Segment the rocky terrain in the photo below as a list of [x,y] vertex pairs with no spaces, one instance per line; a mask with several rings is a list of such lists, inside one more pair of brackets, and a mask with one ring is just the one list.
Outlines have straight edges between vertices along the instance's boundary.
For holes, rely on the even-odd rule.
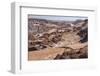
[[49,60],[62,59],[73,59],[88,58],[88,21],[87,19],[83,20],[69,21],[57,21],[41,19],[29,18],[28,21],[28,60],[47,60],[51,59]]

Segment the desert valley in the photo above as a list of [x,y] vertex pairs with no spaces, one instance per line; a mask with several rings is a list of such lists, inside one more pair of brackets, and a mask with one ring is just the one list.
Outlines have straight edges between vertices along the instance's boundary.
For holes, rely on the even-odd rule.
[[28,18],[28,59],[29,61],[34,60],[49,60],[66,59],[81,59],[88,58],[88,21],[87,17],[86,19],[77,19],[73,21],[72,19],[72,21],[60,20],[51,20],[35,18]]

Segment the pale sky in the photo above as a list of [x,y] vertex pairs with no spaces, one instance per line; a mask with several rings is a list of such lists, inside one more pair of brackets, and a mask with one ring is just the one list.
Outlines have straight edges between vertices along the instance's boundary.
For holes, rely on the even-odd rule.
[[81,19],[81,20],[88,19],[88,17],[78,16],[58,16],[46,15],[28,15],[28,18],[34,18],[41,19],[54,20],[67,21],[73,21]]

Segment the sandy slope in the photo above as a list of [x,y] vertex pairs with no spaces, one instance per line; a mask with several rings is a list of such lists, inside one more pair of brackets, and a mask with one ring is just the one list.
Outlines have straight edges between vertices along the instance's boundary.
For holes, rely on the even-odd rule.
[[58,54],[62,54],[64,52],[64,48],[46,48],[48,49],[44,49],[40,51],[31,51],[27,54],[29,54],[28,57],[29,55],[28,59],[31,60],[43,60],[56,58],[54,57]]
[[[37,51],[32,51],[28,52],[28,57],[29,55],[28,59],[31,60],[45,60],[50,59],[50,60],[55,58],[58,54],[61,55],[62,55],[62,52],[63,54],[65,50],[66,52],[69,51],[66,47],[66,51],[65,48],[59,48],[55,47],[57,48],[49,48],[43,49],[40,51],[41,50]],[[67,46],[73,49],[77,49],[83,48],[88,45],[86,44],[88,43],[82,43],[84,44],[80,43],[75,43],[77,44]],[[75,51],[76,51],[76,50],[72,50]],[[77,50],[77,51],[78,51],[79,50]]]

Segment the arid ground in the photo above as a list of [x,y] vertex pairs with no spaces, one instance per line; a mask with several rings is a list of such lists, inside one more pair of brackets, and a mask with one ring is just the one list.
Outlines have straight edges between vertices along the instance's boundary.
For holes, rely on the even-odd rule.
[[81,59],[88,58],[88,21],[87,17],[86,19],[81,19],[81,18],[74,20],[71,21],[67,20],[54,20],[44,19],[34,18],[30,17],[32,18],[28,18],[28,60],[48,60],[65,59]]

